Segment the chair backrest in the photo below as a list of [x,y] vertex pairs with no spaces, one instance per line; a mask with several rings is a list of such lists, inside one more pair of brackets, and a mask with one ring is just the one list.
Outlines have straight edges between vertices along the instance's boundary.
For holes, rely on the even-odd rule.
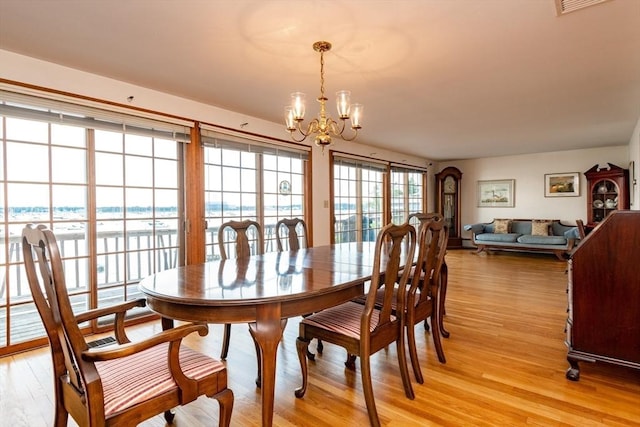
[[[412,277],[409,292],[410,298],[414,298],[417,294],[418,288],[422,288],[419,294],[419,301],[422,302],[429,298],[433,298],[437,297],[437,289],[440,284],[440,274],[444,263],[448,240],[448,231],[446,226],[440,216],[424,222],[421,227],[418,237],[418,254],[415,271]],[[411,304],[410,300],[407,304]]]
[[[416,243],[416,234],[414,226],[406,223],[401,225],[389,224],[383,227],[378,234],[376,241],[374,263],[371,282],[361,320],[361,331],[371,331],[371,326],[375,325],[370,335],[383,334],[390,328],[395,328],[398,320],[404,316],[405,292],[393,292],[397,282],[399,289],[404,289],[408,281],[411,269],[403,268],[402,261],[410,262],[414,258]],[[376,322],[372,317],[375,308],[379,308],[379,318]],[[383,260],[385,263],[383,271],[381,267]],[[382,301],[379,300],[381,292],[383,294]],[[398,313],[394,316],[394,309]]]
[[288,250],[292,251],[296,251],[303,247],[308,247],[308,232],[306,224],[304,220],[299,218],[295,218],[289,219],[285,218],[277,222],[275,229],[276,233],[277,251],[282,252],[287,246],[285,240],[288,244]]
[[62,401],[62,381],[67,380],[74,386],[80,397],[84,394],[85,377],[89,375],[98,375],[93,363],[86,363],[81,360],[81,353],[89,348],[79,327],[72,309],[66,285],[63,266],[58,246],[54,234],[43,225],[36,226],[28,225],[22,232],[22,247],[26,273],[33,298],[46,330],[52,353],[56,395],[56,401]]
[[421,227],[427,222],[433,220],[443,222],[444,218],[442,214],[433,212],[431,213],[416,212],[416,213],[409,214],[406,221],[415,226],[417,230]]
[[222,259],[228,259],[227,247],[234,241],[228,238],[230,229],[235,232],[235,246],[236,258],[248,257],[253,254],[262,254],[264,251],[264,239],[261,227],[259,223],[253,220],[246,220],[242,221],[229,221],[222,224],[218,231],[218,243]]

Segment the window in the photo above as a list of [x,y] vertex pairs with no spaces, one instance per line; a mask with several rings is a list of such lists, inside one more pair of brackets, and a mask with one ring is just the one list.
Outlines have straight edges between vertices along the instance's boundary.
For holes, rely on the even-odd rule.
[[182,214],[181,142],[189,141],[189,129],[183,124],[168,123],[70,103],[0,90],[0,281],[0,355],[11,346],[43,337],[44,331],[32,299],[22,263],[21,232],[27,223],[41,223],[52,229],[56,235],[63,259],[67,284],[74,308],[81,311],[133,298],[137,295],[137,282],[146,275],[174,266],[179,262],[182,240],[179,232]]
[[384,179],[387,168],[385,164],[334,155],[333,160],[333,192],[335,221],[334,226],[334,243],[358,241],[375,241],[378,232],[386,222],[384,210]]
[[227,221],[253,219],[262,225],[265,243],[264,251],[276,251],[275,234],[275,223],[281,219],[298,217],[304,218],[305,208],[305,173],[307,168],[308,148],[271,144],[234,135],[221,133],[213,129],[204,128],[202,132],[202,140],[204,145],[205,171],[205,216],[207,221],[206,256],[208,260],[219,259],[218,230],[221,224]]
[[400,224],[406,221],[409,214],[419,212],[424,212],[424,199],[425,194],[424,190],[425,172],[423,171],[392,166],[391,171],[391,206],[392,222],[396,224]]

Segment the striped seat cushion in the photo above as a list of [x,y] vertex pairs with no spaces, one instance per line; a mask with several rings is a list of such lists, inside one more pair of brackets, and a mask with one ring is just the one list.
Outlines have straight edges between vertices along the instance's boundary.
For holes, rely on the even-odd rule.
[[[384,291],[385,290],[381,289],[377,291],[377,296],[376,300],[377,306],[381,306],[383,302],[384,295]],[[366,304],[367,295],[362,295],[351,300],[360,304]],[[394,290],[394,295],[392,303],[392,310],[396,310],[397,305],[396,301],[397,295],[396,297],[397,291],[397,284]],[[419,302],[420,294],[420,289],[416,289],[416,298],[414,302],[416,306]],[[408,297],[408,287],[407,289],[407,299]]]
[[[105,418],[143,402],[157,395],[176,389],[177,385],[171,376],[168,364],[168,343],[159,345],[136,354],[123,358],[101,362],[95,364],[101,378],[104,394]],[[225,369],[225,365],[220,361],[213,359],[182,345],[180,349],[180,364],[186,376],[198,380]]]
[[[321,328],[356,339],[360,337],[360,323],[363,310],[363,305],[352,301],[349,301],[340,305],[326,309],[303,319],[301,323]],[[374,309],[370,325],[370,333],[374,330],[378,323],[379,319],[379,311]]]

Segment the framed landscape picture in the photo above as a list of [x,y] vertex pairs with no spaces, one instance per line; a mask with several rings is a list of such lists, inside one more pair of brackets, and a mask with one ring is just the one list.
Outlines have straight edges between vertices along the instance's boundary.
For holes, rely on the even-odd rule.
[[579,192],[580,176],[579,172],[571,172],[569,173],[561,173],[545,174],[545,197],[566,197],[579,196]]
[[507,179],[505,180],[492,180],[478,181],[477,195],[478,199],[478,207],[514,207],[515,205],[514,193],[515,181],[514,179]]

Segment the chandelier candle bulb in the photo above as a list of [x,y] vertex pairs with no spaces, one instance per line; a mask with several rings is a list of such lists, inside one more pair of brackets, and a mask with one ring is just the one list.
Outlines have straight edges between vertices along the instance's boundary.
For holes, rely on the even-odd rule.
[[336,96],[337,108],[340,119],[344,120],[349,118],[351,105],[350,102],[350,91],[343,90],[336,92]]
[[351,106],[352,113],[351,120],[351,125],[352,129],[359,129],[363,126],[361,126],[361,122],[363,111],[364,106],[361,104],[356,103]]
[[306,95],[301,92],[295,92],[291,94],[292,102],[291,106],[293,112],[293,116],[296,121],[301,121],[304,119],[306,102]]
[[293,110],[291,107],[285,107],[285,120],[288,132],[289,131],[294,131],[296,130],[296,126],[295,121]]

